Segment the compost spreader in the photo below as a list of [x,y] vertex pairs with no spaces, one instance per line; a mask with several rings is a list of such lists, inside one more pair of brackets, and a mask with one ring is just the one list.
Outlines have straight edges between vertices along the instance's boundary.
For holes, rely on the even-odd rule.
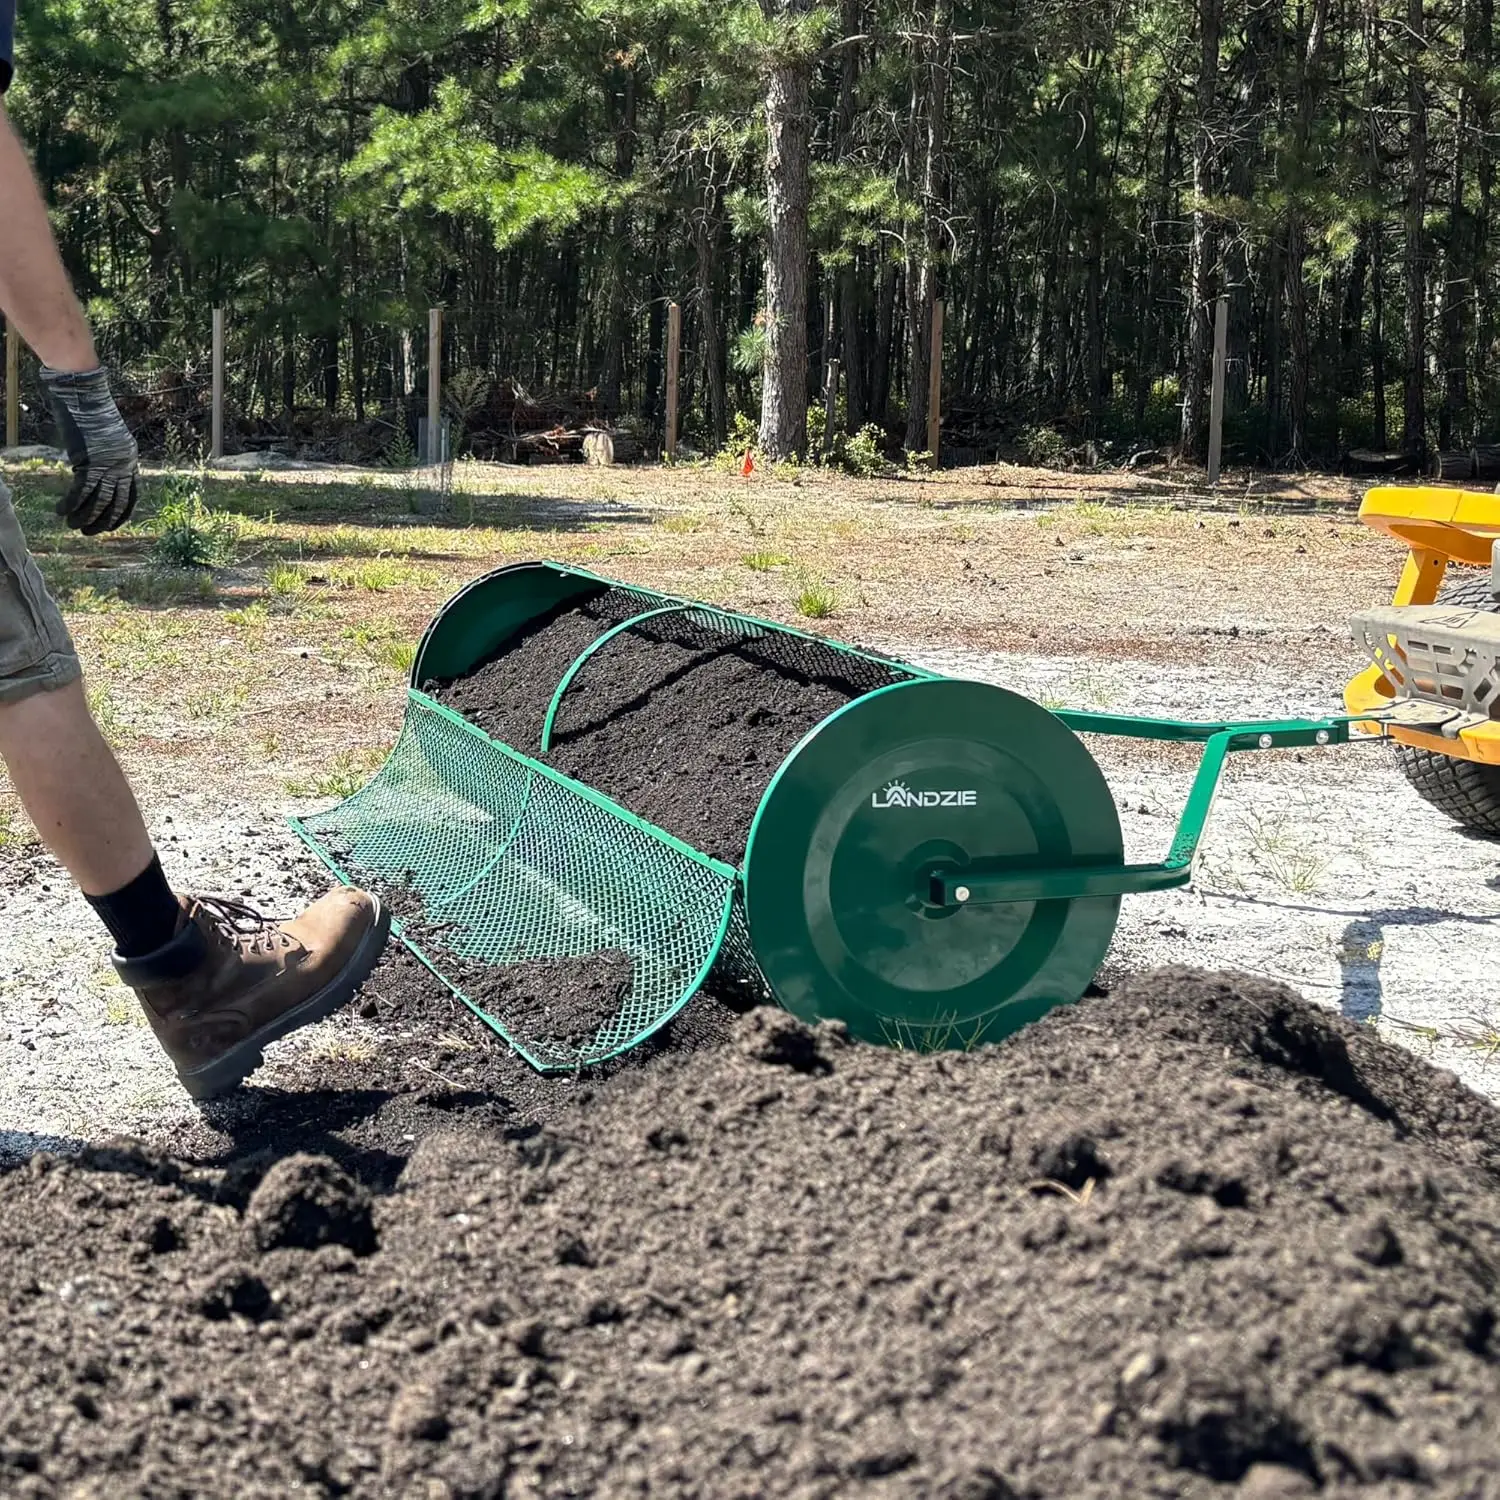
[[[293,825],[340,878],[374,887],[389,898],[405,942],[464,1001],[539,1070],[574,1070],[633,1048],[674,1017],[702,986],[776,1002],[806,1022],[837,1018],[867,1042],[927,1049],[992,1043],[1085,992],[1108,950],[1123,895],[1187,885],[1224,762],[1231,753],[1347,742],[1350,719],[1196,723],[1052,710],[997,686],[950,678],[753,617],[623,584],[551,562],[505,567],[457,593],[428,628],[414,663],[403,731],[388,761],[368,785],[332,810]],[[646,818],[638,809],[677,777],[693,728],[644,743],[657,708],[712,718],[680,696],[705,663],[733,666],[735,683],[765,690],[742,722],[776,721],[790,700],[835,703],[772,762],[723,752],[691,801],[711,812],[722,781],[758,794],[747,833],[711,851]],[[1203,756],[1169,850],[1159,863],[1126,864],[1117,806],[1080,733],[1202,743]],[[627,954],[629,984],[586,1034],[553,1034],[506,1011],[507,968]],[[568,644],[518,747],[441,698],[480,669],[498,680],[547,634]],[[650,647],[664,663],[655,682],[624,671],[625,654]],[[624,791],[606,796],[587,769],[605,765]],[[651,774],[620,780],[621,748]],[[555,764],[572,744],[571,775]]]

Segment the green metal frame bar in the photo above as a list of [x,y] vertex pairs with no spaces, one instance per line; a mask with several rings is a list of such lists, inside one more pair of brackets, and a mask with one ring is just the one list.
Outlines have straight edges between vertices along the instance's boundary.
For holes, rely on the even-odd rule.
[[[792,636],[858,658],[875,662],[914,679],[941,679],[944,675],[892,658],[861,650],[840,641],[798,629],[789,625],[736,611],[721,610],[711,605],[643,588],[570,565],[548,560],[543,565],[563,574],[582,578],[668,604],[719,615],[724,618],[746,622],[772,633]],[[486,581],[480,578],[471,588]]]
[[1204,744],[1204,751],[1166,859],[1158,863],[1037,870],[980,862],[961,869],[947,868],[931,873],[929,899],[939,907],[1047,901],[1156,892],[1190,884],[1200,844],[1229,754],[1238,752],[1348,744],[1355,717],[1254,722],[1206,723],[1063,711],[1055,715],[1076,732]]
[[[494,586],[502,586],[502,580],[519,581],[526,575],[544,573],[633,594],[650,606],[674,606],[716,614],[768,633],[785,635],[820,645],[851,657],[871,661],[911,679],[937,678],[943,675],[889,657],[858,649],[848,644],[753,615],[718,609],[711,605],[635,585],[550,559],[531,562],[508,564],[472,581],[448,600],[423,633],[408,681],[415,690],[434,673],[429,659],[446,633],[445,623],[452,617],[475,615],[477,602]],[[510,620],[511,630],[500,634],[500,643],[524,625],[527,616],[523,613]],[[444,662],[451,665],[451,654],[444,652]],[[476,618],[487,618],[481,610]],[[487,634],[486,646],[493,642]]]
[[541,753],[546,754],[550,749],[555,719],[567,690],[589,659],[613,638],[626,631],[651,619],[684,612],[693,607],[685,604],[672,604],[651,609],[626,620],[608,630],[590,642],[572,663],[562,677],[549,704],[543,723],[539,744]]

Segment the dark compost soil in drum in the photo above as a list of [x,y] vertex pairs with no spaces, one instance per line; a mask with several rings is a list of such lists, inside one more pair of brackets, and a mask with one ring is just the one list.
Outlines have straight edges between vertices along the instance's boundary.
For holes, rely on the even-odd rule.
[[[440,1041],[453,1024],[424,969],[395,953],[373,981],[392,1040],[335,1086],[328,1061],[307,1063],[301,1130],[274,1137],[261,1104],[261,1154],[186,1165],[139,1149],[95,1149],[76,1162],[41,1157],[0,1177],[0,1493],[9,1496],[842,1496],[1062,1500],[1359,1495],[1449,1500],[1500,1495],[1500,1116],[1452,1078],[1276,986],[1179,970],[1147,975],[1048,1017],[998,1048],[933,1056],[850,1045],[838,1031],[758,1009],[693,1055],[666,1048],[604,1076],[551,1085]],[[420,1058],[443,1077],[409,1092],[405,1064]],[[348,1099],[359,1078],[383,1101]]]
[[[562,700],[545,761],[710,855],[738,864],[762,795],[778,767],[806,733],[849,700],[900,678],[890,668],[813,641],[781,634],[740,640],[712,630],[684,614],[653,619],[615,636],[587,661]],[[641,600],[610,590],[599,597],[546,617],[464,679],[434,686],[436,697],[493,736],[528,754],[537,755],[547,708],[567,669],[585,647],[607,629],[642,610]]]

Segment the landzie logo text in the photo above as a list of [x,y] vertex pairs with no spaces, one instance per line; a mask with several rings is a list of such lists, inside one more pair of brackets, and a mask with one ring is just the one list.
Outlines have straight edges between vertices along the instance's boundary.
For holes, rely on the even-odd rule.
[[914,791],[901,782],[897,781],[872,794],[871,805],[875,809],[897,808],[977,807],[977,790]]

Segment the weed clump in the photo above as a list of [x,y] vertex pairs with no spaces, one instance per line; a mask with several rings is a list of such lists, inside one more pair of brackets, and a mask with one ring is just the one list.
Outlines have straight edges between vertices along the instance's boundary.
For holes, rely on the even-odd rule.
[[201,477],[197,474],[180,472],[168,475],[162,483],[160,503],[152,523],[156,538],[153,548],[153,559],[166,566],[187,569],[213,569],[226,567],[233,562],[240,538],[240,526],[235,516],[211,510],[203,498]]

